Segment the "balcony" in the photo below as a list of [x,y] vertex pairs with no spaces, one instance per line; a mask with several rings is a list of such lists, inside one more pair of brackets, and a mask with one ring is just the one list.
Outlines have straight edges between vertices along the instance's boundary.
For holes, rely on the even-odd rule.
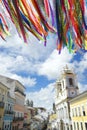
[[14,111],[6,110],[5,110],[4,114],[14,115]]
[[24,119],[24,117],[20,117],[20,120],[23,121]]
[[2,101],[0,101],[0,108],[4,108],[4,102]]
[[14,117],[13,120],[14,122],[19,121],[23,121],[24,119],[24,117]]
[[26,94],[17,88],[16,87],[15,92],[17,92],[21,94],[21,95],[26,96]]

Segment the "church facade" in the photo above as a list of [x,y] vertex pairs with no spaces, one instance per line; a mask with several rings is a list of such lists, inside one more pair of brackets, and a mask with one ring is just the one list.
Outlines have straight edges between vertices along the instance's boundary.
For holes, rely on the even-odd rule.
[[76,77],[76,74],[66,66],[63,71],[59,79],[56,81],[55,88],[56,93],[55,102],[57,117],[57,126],[58,130],[72,130],[72,123],[71,119],[70,106],[70,102],[69,102],[72,98],[76,97],[79,93],[79,90]]

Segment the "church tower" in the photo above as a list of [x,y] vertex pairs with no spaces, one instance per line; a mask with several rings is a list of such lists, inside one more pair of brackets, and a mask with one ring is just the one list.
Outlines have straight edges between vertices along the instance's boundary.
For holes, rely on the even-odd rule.
[[77,82],[76,75],[73,71],[68,68],[68,66],[66,66],[63,71],[59,80],[56,81],[56,98],[60,99],[61,100],[68,98],[72,98],[79,94],[79,90]]
[[66,96],[68,98],[72,98],[78,95],[79,93],[78,82],[77,84],[76,74],[66,66],[64,69],[64,71],[62,75],[62,84],[64,88],[65,86]]

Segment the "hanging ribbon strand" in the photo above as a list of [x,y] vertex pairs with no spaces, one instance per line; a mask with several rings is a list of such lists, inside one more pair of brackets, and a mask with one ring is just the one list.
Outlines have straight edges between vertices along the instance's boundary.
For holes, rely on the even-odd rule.
[[8,30],[8,25],[7,25],[5,20],[1,13],[0,14],[0,35],[4,41],[7,34],[8,34],[9,28]]
[[[86,17],[87,7],[85,0],[39,0],[0,0],[0,3],[5,9],[9,15],[10,19],[13,23],[15,26],[20,37],[24,38],[24,42],[27,42],[27,37],[28,31],[34,35],[38,40],[40,40],[44,41],[44,45],[46,45],[46,40],[49,32],[54,33],[58,35],[57,44],[57,49],[59,50],[59,54],[60,53],[63,47],[67,46],[68,49],[70,53],[78,51],[79,49],[86,50],[87,48],[87,21]],[[9,29],[7,22],[2,12],[0,14],[0,34],[1,38],[5,40],[6,35],[8,35]],[[50,22],[50,23],[48,22],[49,20]],[[52,26],[51,24],[52,21]]]

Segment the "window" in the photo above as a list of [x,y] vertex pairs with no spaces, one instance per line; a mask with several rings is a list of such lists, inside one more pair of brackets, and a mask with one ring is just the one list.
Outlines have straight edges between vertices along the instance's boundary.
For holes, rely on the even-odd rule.
[[10,110],[9,107],[10,109],[10,104],[8,104],[8,110]]
[[8,91],[7,95],[10,96],[10,93]]
[[67,130],[69,130],[69,127],[67,127]]
[[80,107],[78,107],[78,112],[79,116],[81,116]]
[[15,130],[14,126],[12,126],[12,130]]
[[4,101],[4,95],[2,95],[2,101]]
[[71,78],[69,78],[69,85],[73,85],[73,79]]
[[84,117],[86,114],[84,108],[84,106],[82,106],[82,111]]
[[19,116],[19,111],[18,113],[18,118]]
[[77,130],[79,130],[79,123],[77,123]]
[[7,127],[9,128],[9,124]]
[[74,121],[74,130],[76,130],[76,126]]
[[14,116],[16,116],[16,112],[14,110]]
[[61,84],[58,84],[58,88],[61,93],[62,87],[61,89]]
[[85,123],[85,129],[87,130],[87,123]]
[[69,130],[72,130],[72,125],[70,125],[70,127],[71,129]]
[[75,114],[77,117],[77,108],[75,108]]
[[64,125],[64,130],[65,130],[65,126]]
[[61,87],[61,84],[59,82],[58,86]]
[[10,105],[10,111],[12,111],[12,107]]
[[81,130],[83,130],[83,125],[81,121]]

